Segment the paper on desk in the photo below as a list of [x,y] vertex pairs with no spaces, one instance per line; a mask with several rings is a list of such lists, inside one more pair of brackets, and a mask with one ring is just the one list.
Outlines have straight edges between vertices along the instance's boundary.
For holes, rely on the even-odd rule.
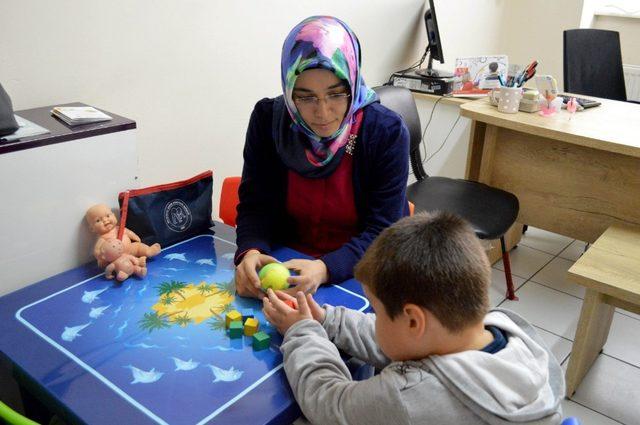
[[50,133],[50,131],[38,125],[19,116],[14,114],[14,116],[20,128],[15,132],[9,135],[3,136],[0,141],[12,141],[32,136]]

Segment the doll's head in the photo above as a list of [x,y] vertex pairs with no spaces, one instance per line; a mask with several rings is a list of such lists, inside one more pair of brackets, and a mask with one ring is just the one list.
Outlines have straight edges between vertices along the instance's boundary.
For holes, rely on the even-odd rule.
[[101,235],[106,233],[115,228],[117,224],[117,220],[110,208],[103,204],[99,204],[93,206],[88,209],[85,215],[85,218],[92,232]]
[[118,239],[113,238],[105,241],[102,245],[100,249],[100,258],[106,262],[111,263],[119,258],[124,252],[124,245],[122,241]]

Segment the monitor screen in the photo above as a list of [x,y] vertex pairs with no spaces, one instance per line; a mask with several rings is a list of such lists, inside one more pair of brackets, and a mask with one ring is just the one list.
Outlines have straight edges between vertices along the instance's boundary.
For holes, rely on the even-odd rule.
[[434,4],[434,0],[429,0],[429,9],[426,10],[424,17],[429,46],[430,46],[430,58],[439,61],[440,63],[444,63],[444,57],[441,44]]

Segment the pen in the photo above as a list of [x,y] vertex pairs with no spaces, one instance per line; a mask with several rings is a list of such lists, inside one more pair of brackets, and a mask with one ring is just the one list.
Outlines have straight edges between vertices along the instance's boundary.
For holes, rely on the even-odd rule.
[[524,69],[516,82],[517,86],[520,87],[527,81],[532,78],[535,74],[538,63],[535,59],[533,62],[532,62]]

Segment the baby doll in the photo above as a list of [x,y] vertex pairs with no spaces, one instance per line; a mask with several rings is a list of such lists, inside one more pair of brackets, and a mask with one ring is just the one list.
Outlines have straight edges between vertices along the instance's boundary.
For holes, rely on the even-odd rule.
[[[94,256],[98,261],[99,267],[105,267],[108,263],[101,262],[100,258],[100,250],[103,243],[107,240],[117,238],[118,229],[117,220],[110,208],[102,204],[97,204],[88,209],[85,216],[87,222],[92,232],[98,234],[98,239],[94,247]],[[160,245],[156,243],[151,246],[142,243],[140,238],[132,230],[125,228],[122,239],[124,246],[124,253],[132,255],[136,257],[152,257],[158,254],[161,249]]]
[[99,261],[101,260],[108,264],[105,270],[105,275],[107,279],[115,278],[121,282],[125,280],[133,274],[139,277],[145,277],[147,272],[146,263],[146,257],[137,258],[130,254],[124,253],[124,246],[123,242],[115,238],[104,241],[100,247]]

